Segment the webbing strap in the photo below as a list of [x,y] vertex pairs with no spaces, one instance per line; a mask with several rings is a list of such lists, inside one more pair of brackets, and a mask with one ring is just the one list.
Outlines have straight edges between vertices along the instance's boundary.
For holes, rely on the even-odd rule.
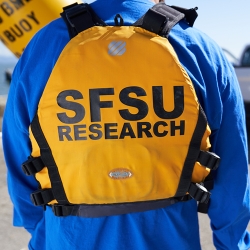
[[84,3],[81,4],[75,3],[74,4],[64,7],[62,12],[61,15],[67,26],[69,32],[70,38],[72,38],[82,31],[92,27],[95,26],[106,26],[105,22],[100,19],[94,12],[88,4]]
[[199,203],[198,206],[197,211],[201,213],[207,214],[208,213],[209,203],[210,205],[210,201],[209,199],[208,203]]
[[[193,26],[194,22],[198,15],[196,11],[198,8],[187,9],[175,6],[169,6],[162,2],[156,4],[151,8],[137,21],[132,26],[138,26],[157,34],[168,38],[169,33],[173,26],[181,20],[185,18],[189,25]],[[94,26],[106,26],[105,22],[97,16],[90,6],[86,3],[79,4],[75,3],[70,5],[63,8],[61,15],[67,26],[69,32],[70,38],[72,38],[82,31]]]
[[185,17],[186,16],[182,13],[168,6],[164,3],[158,3],[148,10],[145,15],[141,17],[138,21],[133,24],[134,26],[138,26],[155,33],[164,37],[168,37],[169,33],[173,26]]
[[[213,189],[214,185],[214,172],[210,172],[208,176],[205,179],[203,183],[204,187],[209,191],[211,191]],[[198,212],[202,213],[207,214],[208,212],[210,201],[210,200],[206,203],[199,203],[198,206]]]
[[35,192],[31,194],[31,199],[34,205],[36,206],[40,206],[45,205],[55,199],[53,194],[52,189],[41,189],[43,190],[38,190]]
[[118,215],[137,212],[142,212],[150,210],[153,210],[166,207],[174,204],[178,202],[182,202],[190,200],[192,198],[188,195],[184,195],[186,196],[181,197],[165,199],[163,200],[149,201],[129,203],[111,204],[89,205],[85,204],[77,205],[52,205],[52,209],[55,215],[61,217],[72,215],[81,217],[94,218],[106,216]]
[[44,135],[39,122],[38,116],[37,113],[31,124],[31,129],[34,136],[39,146],[41,155],[41,158],[43,162],[48,169],[48,173],[50,178],[53,194],[55,198],[59,203],[63,204],[67,204],[69,203],[66,196],[58,169],[55,162],[50,148]]
[[200,184],[196,183],[191,183],[188,191],[190,196],[197,201],[201,203],[203,203],[207,204],[210,198],[211,194],[205,187]]
[[22,164],[22,169],[25,174],[29,176],[30,175],[34,175],[42,170],[45,166],[41,158],[42,157],[30,157],[29,159]]
[[171,7],[180,12],[184,14],[185,16],[185,18],[189,25],[192,27],[195,21],[198,16],[198,14],[196,10],[199,8],[197,7],[189,9],[184,8],[176,6],[171,6]]
[[198,119],[193,135],[191,139],[190,144],[186,158],[184,164],[178,188],[175,196],[181,196],[185,194],[188,190],[190,185],[190,181],[192,177],[193,170],[195,163],[196,162],[200,152],[200,148],[202,139],[206,130],[207,124],[207,120],[205,114],[203,110],[200,105]]
[[220,157],[214,153],[213,152],[205,151],[200,151],[197,161],[201,163],[200,164],[212,170],[216,170],[219,166],[220,162]]

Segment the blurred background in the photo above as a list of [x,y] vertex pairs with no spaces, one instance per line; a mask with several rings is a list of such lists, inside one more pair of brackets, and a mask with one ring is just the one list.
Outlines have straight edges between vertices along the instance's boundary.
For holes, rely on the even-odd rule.
[[[223,50],[229,61],[233,64],[242,92],[245,104],[247,123],[247,128],[250,129],[250,30],[249,26],[250,20],[250,0],[240,0],[236,1],[230,0],[212,0],[208,1],[188,0],[166,0],[166,4],[190,8],[198,7],[198,17],[194,25],[194,27],[202,31],[211,37]],[[8,0],[0,0],[0,94],[0,171],[1,175],[0,188],[1,216],[0,214],[0,243],[1,249],[9,250],[26,249],[29,236],[23,229],[13,228],[11,220],[12,214],[12,206],[8,196],[6,184],[6,172],[2,150],[1,139],[2,135],[1,128],[2,117],[10,85],[11,74],[18,60],[17,56],[6,47],[6,41],[11,45],[11,41],[5,36],[4,30],[16,29],[16,32],[20,31],[16,25],[21,25],[24,30],[29,31],[30,25],[22,19],[11,22],[4,18],[12,15],[11,9],[3,9],[8,4],[12,5],[14,1]],[[211,250],[215,248],[212,245],[211,231],[209,225],[209,221],[206,215],[200,215],[202,250]],[[68,0],[35,0],[31,1],[16,1],[21,3],[28,6],[32,5],[36,7],[48,2],[52,5],[62,5],[62,2],[77,2]],[[19,13],[17,7],[14,14]],[[93,1],[84,1],[88,3]],[[58,10],[58,18],[60,12]]]

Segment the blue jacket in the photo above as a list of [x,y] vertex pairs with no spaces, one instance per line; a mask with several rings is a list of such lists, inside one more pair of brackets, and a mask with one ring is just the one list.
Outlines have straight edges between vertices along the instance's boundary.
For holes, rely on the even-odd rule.
[[[30,232],[32,237],[29,244],[29,249],[42,250],[53,250],[57,249],[68,250],[78,250],[82,249],[91,250],[160,250],[185,249],[196,250],[200,249],[197,205],[194,200],[177,204],[161,209],[146,212],[98,218],[82,218],[70,216],[65,218],[55,217],[49,207],[45,211],[39,207],[34,207],[30,200],[30,193],[37,189],[37,183],[32,177],[28,177],[23,174],[20,166],[27,158],[31,152],[28,127],[35,114],[40,97],[55,63],[62,50],[69,40],[68,32],[65,24],[61,18],[52,22],[37,33],[26,48],[14,71],[3,121],[3,140],[4,152],[8,170],[8,187],[10,196],[14,206],[14,225],[24,227]],[[244,107],[242,98],[234,70],[225,58],[217,44],[203,33],[194,28],[190,28],[185,21],[181,21],[171,31],[169,39],[177,53],[180,61],[188,73],[195,87],[199,101],[207,116],[212,132],[211,140],[213,152],[217,153],[221,158],[221,163],[215,175],[215,183],[208,215],[211,220],[214,244],[217,249],[229,250],[250,248],[250,235],[245,230],[250,218],[248,165]],[[114,15],[120,13],[125,21],[125,25],[131,24],[143,15],[153,3],[149,1],[134,0],[104,1],[99,0],[90,4],[97,14],[108,24],[113,24]]]

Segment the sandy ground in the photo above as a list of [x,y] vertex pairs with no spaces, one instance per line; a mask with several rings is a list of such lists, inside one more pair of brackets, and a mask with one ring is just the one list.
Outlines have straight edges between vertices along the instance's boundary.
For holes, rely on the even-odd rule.
[[[22,250],[27,249],[27,244],[30,237],[28,233],[22,228],[17,228],[12,226],[12,213],[13,209],[12,204],[9,198],[6,183],[6,169],[3,154],[2,148],[1,127],[3,106],[5,102],[5,98],[0,96],[0,205],[1,209],[0,218],[0,250]],[[200,232],[202,250],[213,250],[215,249],[212,243],[212,235],[207,215],[199,214]],[[250,223],[248,228],[250,231]]]

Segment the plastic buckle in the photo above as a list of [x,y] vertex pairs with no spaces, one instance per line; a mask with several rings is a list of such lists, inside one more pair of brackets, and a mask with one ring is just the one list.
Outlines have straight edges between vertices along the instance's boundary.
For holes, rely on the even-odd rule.
[[32,161],[34,160],[31,158],[29,159],[23,163],[21,167],[22,167],[22,171],[27,175],[29,176],[32,175],[32,171],[29,170],[33,167]]
[[190,196],[197,201],[199,201],[201,203],[207,204],[210,198],[211,194],[204,186],[198,183],[191,183],[189,190],[189,192],[188,190]]
[[169,19],[164,15],[160,13],[155,10],[149,9],[146,14],[145,13],[144,20],[142,26],[144,28],[156,34],[159,34],[162,30],[164,26],[168,21]]
[[198,158],[198,160],[201,164],[202,165],[212,170],[216,170],[219,166],[220,162],[220,157],[214,153],[213,152],[205,151],[200,151]]
[[55,216],[62,217],[63,215],[63,211],[62,206],[58,205],[53,205],[52,208],[52,210],[55,215]]
[[44,205],[44,202],[43,197],[41,192],[40,191],[38,192],[32,193],[30,197],[31,197],[31,199],[32,203],[36,206]]
[[54,204],[56,205],[52,205],[52,210],[55,216],[62,217],[68,216],[70,215],[74,215],[73,212],[73,210],[76,205],[62,205]]
[[45,166],[40,157],[30,157],[29,159],[22,164],[22,170],[25,174],[29,176],[32,175],[36,174],[37,173],[43,169],[44,167]]
[[45,205],[55,199],[53,194],[52,189],[48,188],[46,189],[42,189],[35,192],[31,194],[31,200],[34,205],[37,206]]
[[76,29],[76,27],[71,21],[71,19],[75,17],[86,13],[87,14],[88,14],[92,22],[92,17],[88,10],[83,4],[79,4],[79,5],[74,6],[69,10],[66,12],[66,18],[68,22],[72,28]]
[[210,159],[208,161],[208,167],[213,170],[215,170],[219,167],[220,161],[220,157],[214,153],[213,152],[209,152],[210,156]]

